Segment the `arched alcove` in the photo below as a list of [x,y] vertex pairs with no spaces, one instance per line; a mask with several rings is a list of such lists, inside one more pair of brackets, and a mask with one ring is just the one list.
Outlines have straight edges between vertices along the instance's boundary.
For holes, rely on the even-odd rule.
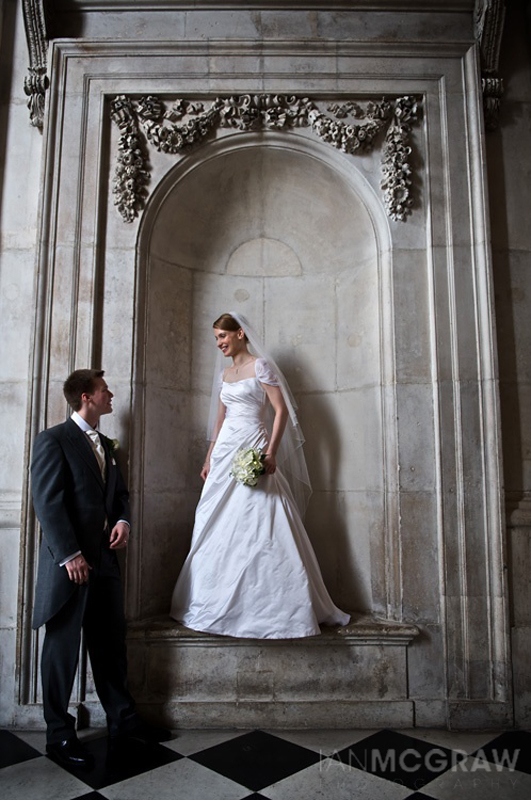
[[135,429],[132,441],[132,462],[141,466],[131,481],[142,529],[136,562],[137,616],[144,617],[167,613],[172,586],[188,549],[201,482],[198,474],[206,450],[205,431],[215,354],[211,322],[224,311],[238,309],[252,320],[284,370],[297,399],[306,441],[306,453],[314,491],[305,521],[334,601],[346,609],[387,612],[385,559],[390,496],[394,494],[394,466],[390,460],[389,393],[385,391],[393,364],[388,274],[388,230],[380,204],[355,167],[333,151],[302,136],[288,137],[272,134],[226,136],[178,162],[154,191],[143,219],[138,242],[135,383]]

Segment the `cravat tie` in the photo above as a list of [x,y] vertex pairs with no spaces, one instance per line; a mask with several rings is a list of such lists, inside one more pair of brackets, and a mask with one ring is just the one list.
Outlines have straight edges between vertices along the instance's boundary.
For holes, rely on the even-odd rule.
[[105,481],[106,462],[105,453],[99,434],[96,430],[91,430],[86,432],[90,439],[95,456],[96,456],[103,480]]

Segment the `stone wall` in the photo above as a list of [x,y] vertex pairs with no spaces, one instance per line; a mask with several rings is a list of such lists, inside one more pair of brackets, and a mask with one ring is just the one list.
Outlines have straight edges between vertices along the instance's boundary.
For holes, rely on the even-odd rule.
[[507,561],[510,578],[515,710],[516,723],[523,728],[531,725],[531,687],[529,666],[531,658],[531,443],[531,329],[529,322],[531,303],[531,234],[530,219],[531,191],[531,110],[530,33],[529,3],[509,3],[500,66],[506,86],[499,129],[487,136],[487,148],[497,326],[500,376],[504,469],[508,532],[508,548]]
[[19,659],[17,629],[20,612],[20,575],[25,561],[19,558],[21,545],[20,530],[22,510],[25,504],[27,455],[27,411],[31,398],[32,348],[35,326],[36,245],[38,238],[37,212],[40,193],[42,138],[37,130],[30,127],[23,86],[28,60],[20,2],[5,0],[1,5],[0,90],[0,315],[1,324],[0,393],[2,410],[0,487],[0,716],[3,724],[14,722],[18,701],[17,666]]
[[[221,724],[245,704],[245,725],[265,716],[274,725],[362,724],[488,726],[513,723],[505,578],[498,384],[480,88],[470,3],[428,4],[430,11],[266,10],[243,8],[103,14],[91,9],[53,19],[55,34],[74,37],[54,44],[50,56],[51,85],[44,142],[30,127],[21,90],[26,60],[21,19],[14,20],[16,3],[5,2],[2,72],[14,80],[1,134],[7,156],[3,177],[1,294],[3,335],[2,390],[10,425],[1,433],[10,457],[2,484],[1,555],[2,721],[41,725],[36,667],[40,640],[28,631],[37,531],[25,493],[29,447],[37,430],[66,417],[61,382],[72,367],[103,364],[118,400],[106,433],[119,436],[134,503],[136,534],[126,563],[133,683],[145,708],[172,721],[185,701],[184,724]],[[163,620],[169,594],[187,545],[198,487],[192,464],[200,461],[211,355],[210,320],[233,305],[254,319],[285,368],[300,404],[315,494],[308,518],[309,531],[333,598],[360,617],[341,641],[265,650],[188,637]],[[405,222],[388,218],[380,185],[381,143],[370,152],[346,155],[320,140],[313,129],[248,131],[217,128],[189,153],[163,154],[143,142],[151,174],[145,211],[126,224],[113,204],[112,182],[120,133],[111,118],[112,98],[158,95],[168,108],[181,96],[208,106],[218,97],[249,93],[309,96],[322,114],[334,103],[416,95],[423,111],[411,134],[414,204]],[[524,401],[517,403],[521,433],[513,436],[511,399],[515,381],[525,397],[525,259],[529,256],[519,196],[507,191],[502,204],[511,214],[492,216],[502,386],[506,483],[520,515],[526,495]],[[500,195],[504,169],[513,170],[518,119],[527,113],[530,89],[520,76],[508,98],[505,126],[488,145],[492,197]],[[522,571],[515,570],[515,649],[524,665],[529,608]],[[516,563],[524,563],[529,530],[519,527],[510,542]],[[207,687],[200,667],[207,653],[220,665],[218,679]],[[98,716],[89,680],[72,698]],[[294,658],[301,667],[297,685],[283,681],[284,664]],[[527,700],[520,666],[516,675],[524,720]],[[311,671],[322,674],[319,692],[312,692]],[[353,681],[368,691],[346,699]]]

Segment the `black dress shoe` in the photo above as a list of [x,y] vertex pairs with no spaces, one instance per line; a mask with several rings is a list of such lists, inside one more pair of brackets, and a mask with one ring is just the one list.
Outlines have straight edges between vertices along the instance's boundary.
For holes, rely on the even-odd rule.
[[168,741],[174,737],[170,730],[164,728],[151,725],[144,721],[142,721],[130,729],[124,731],[115,737],[111,737],[111,741],[117,742],[129,739],[137,740],[148,743],[155,743]]
[[64,740],[63,741],[46,745],[46,750],[49,757],[62,766],[89,768],[95,763],[93,757],[79,741],[76,737]]

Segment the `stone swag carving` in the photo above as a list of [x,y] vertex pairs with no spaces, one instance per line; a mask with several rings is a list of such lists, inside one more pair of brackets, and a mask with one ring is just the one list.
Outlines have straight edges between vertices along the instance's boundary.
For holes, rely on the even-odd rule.
[[503,79],[498,74],[499,57],[506,13],[506,5],[505,0],[476,0],[474,11],[474,34],[479,45],[482,76],[483,106],[484,110],[485,126],[488,131],[496,130],[499,124],[499,120],[501,101],[504,91]]
[[[284,130],[307,126],[323,141],[348,154],[371,150],[378,135],[385,131],[383,150],[381,187],[388,216],[395,221],[404,221],[413,206],[412,188],[413,176],[410,162],[411,148],[409,141],[411,127],[419,119],[420,105],[418,99],[412,96],[366,103],[364,108],[355,102],[336,103],[327,107],[328,115],[308,98],[280,95],[249,95],[218,97],[206,109],[203,103],[178,98],[168,110],[159,97],[147,96],[136,100],[121,94],[111,101],[111,116],[120,131],[113,191],[115,204],[124,221],[132,222],[143,209],[150,177],[147,142],[163,153],[178,154],[201,142],[217,128],[231,128],[241,132],[267,129]],[[354,124],[353,119],[367,119],[364,124]]]
[[42,130],[44,117],[46,91],[49,83],[47,75],[47,59],[48,45],[45,21],[43,0],[23,0],[23,14],[29,58],[28,74],[24,81],[24,92],[29,98],[27,103],[30,113],[30,124]]

